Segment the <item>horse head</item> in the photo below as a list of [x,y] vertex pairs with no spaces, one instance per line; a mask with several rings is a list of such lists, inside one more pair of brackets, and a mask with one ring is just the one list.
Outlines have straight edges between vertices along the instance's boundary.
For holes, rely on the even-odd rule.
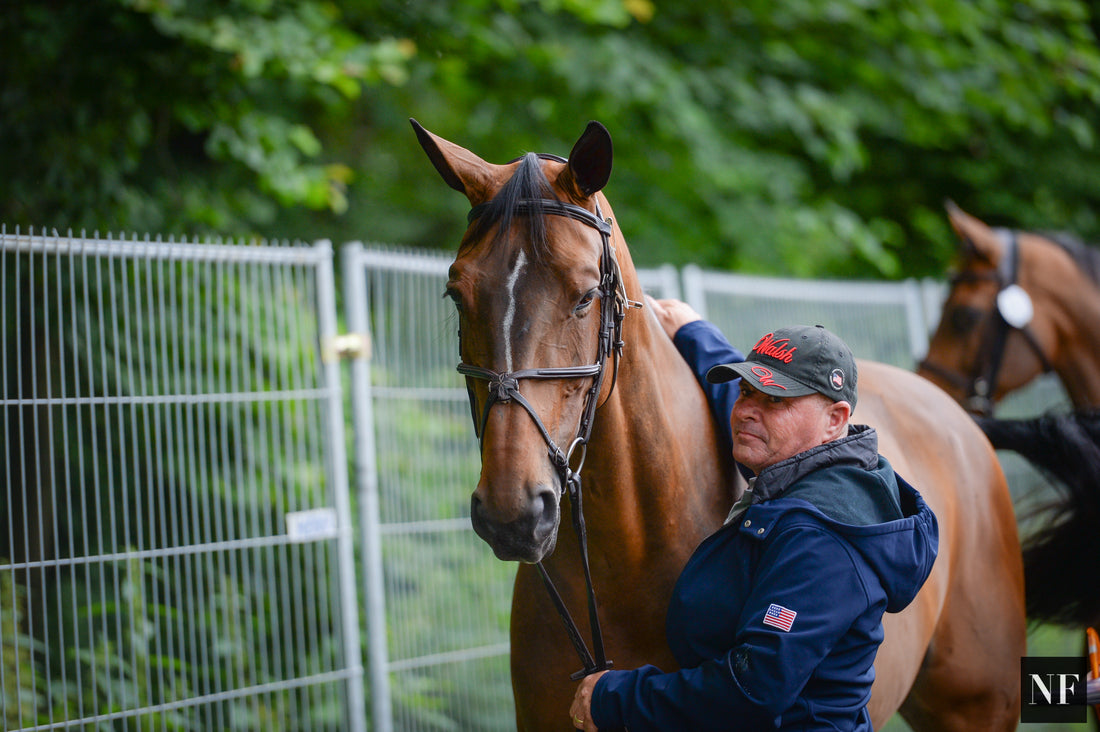
[[[932,336],[927,357],[920,364],[917,372],[937,384],[973,414],[991,415],[994,403],[1050,368],[1057,339],[1056,316],[1050,307],[1042,307],[1049,295],[1037,274],[1040,268],[1049,266],[1050,251],[1036,252],[1033,244],[1043,239],[1036,235],[991,227],[949,202],[946,209],[960,245],[958,266],[950,281],[950,290],[942,311],[941,319]],[[1073,266],[1063,254],[1055,259],[1067,259],[1063,266]],[[1042,248],[1058,250],[1056,246]]]
[[501,559],[537,563],[554,550],[560,521],[562,496],[580,466],[596,406],[612,388],[618,336],[625,296],[610,240],[622,243],[622,235],[608,217],[611,209],[600,193],[611,173],[612,141],[604,126],[592,121],[575,144],[568,159],[530,153],[505,165],[491,164],[465,149],[431,133],[412,120],[419,142],[446,183],[466,196],[471,205],[470,222],[449,272],[446,295],[453,300],[458,314],[461,370],[466,376],[474,422],[481,449],[482,471],[471,499],[472,526]]

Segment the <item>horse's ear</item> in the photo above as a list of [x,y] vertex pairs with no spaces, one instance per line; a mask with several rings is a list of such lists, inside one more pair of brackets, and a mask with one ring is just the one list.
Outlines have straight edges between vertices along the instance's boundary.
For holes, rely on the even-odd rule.
[[604,126],[596,121],[590,121],[581,136],[573,147],[568,160],[568,173],[577,191],[584,197],[588,197],[603,189],[610,177],[612,165],[612,144],[610,134]]
[[949,220],[959,239],[964,256],[980,258],[994,264],[999,261],[1002,247],[1000,241],[993,230],[986,224],[977,218],[968,214],[952,201],[948,200],[945,204]]
[[473,153],[428,131],[414,119],[410,118],[410,122],[422,147],[445,182],[454,189],[466,195],[473,206],[492,197],[489,193],[496,169],[500,167],[486,162]]

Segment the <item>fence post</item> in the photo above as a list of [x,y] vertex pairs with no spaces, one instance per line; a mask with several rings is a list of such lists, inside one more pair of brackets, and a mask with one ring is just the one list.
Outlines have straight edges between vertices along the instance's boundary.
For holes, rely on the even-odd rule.
[[706,303],[706,293],[703,281],[703,271],[699,266],[692,264],[687,264],[682,271],[683,293],[684,301],[694,309],[704,319],[708,318]]
[[[355,443],[355,463],[367,609],[368,643],[368,658],[373,725],[374,732],[392,732],[393,726],[388,664],[387,623],[381,542],[379,493],[374,421],[370,382],[369,350],[351,361],[351,382]],[[361,257],[364,248],[360,242],[351,242],[343,247],[342,254],[345,300],[345,317],[349,331],[369,340],[369,323],[364,266]]]
[[[345,666],[350,672],[346,683],[349,732],[366,732],[362,659],[358,615],[358,596],[355,569],[353,524],[351,520],[342,389],[339,359],[333,357],[322,359],[328,396],[327,423],[330,452],[333,499],[337,515],[337,551],[339,567],[342,631],[344,644]],[[335,284],[331,241],[322,240],[315,243],[316,250],[327,254],[317,265],[318,318],[319,334],[322,344],[330,342],[337,334],[336,321]]]
[[909,332],[909,345],[914,365],[927,354],[930,333],[926,315],[925,304],[922,299],[922,295],[919,282],[911,277],[901,283],[905,297],[907,321]]

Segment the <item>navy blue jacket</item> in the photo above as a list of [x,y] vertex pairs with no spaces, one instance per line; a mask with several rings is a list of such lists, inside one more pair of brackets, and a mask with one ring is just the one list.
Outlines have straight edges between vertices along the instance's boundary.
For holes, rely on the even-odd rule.
[[[873,660],[883,637],[882,613],[899,611],[910,603],[930,572],[936,555],[938,531],[935,517],[917,492],[897,475],[877,451],[877,434],[867,426],[853,426],[846,438],[820,446],[763,470],[753,481],[752,504],[699,546],[680,575],[667,613],[666,630],[670,647],[682,670],[667,673],[653,666],[606,673],[593,688],[591,716],[599,728],[626,727],[632,731],[730,729],[871,730],[866,708],[874,675]],[[683,327],[675,340],[699,376],[714,364],[734,361],[740,356],[711,324],[704,322]],[[715,410],[733,405],[728,395],[721,398],[702,379]],[[736,394],[736,381],[722,386]],[[709,364],[692,359],[704,353]]]

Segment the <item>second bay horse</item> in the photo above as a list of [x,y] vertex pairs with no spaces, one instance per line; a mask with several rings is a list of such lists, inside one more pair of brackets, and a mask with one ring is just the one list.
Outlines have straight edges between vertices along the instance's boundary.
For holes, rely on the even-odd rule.
[[[1015,451],[1043,473],[1053,497],[1038,504],[1027,517],[1032,528],[1023,543],[1029,619],[1075,627],[1100,624],[1100,586],[1093,573],[1100,553],[1100,318],[1100,251],[1064,234],[1048,235],[991,227],[949,202],[947,214],[960,242],[960,257],[942,313],[918,372],[942,387],[968,409],[996,448]],[[1073,406],[1073,414],[1043,413],[1025,419],[1003,420],[993,418],[995,403],[1047,371],[1056,373]]]
[[917,371],[944,389],[971,412],[983,416],[992,416],[995,402],[1047,371],[1056,372],[1075,409],[1100,408],[1100,251],[1065,235],[1046,235],[991,227],[949,202],[947,214],[961,245],[960,260],[939,322],[930,341],[928,353]]
[[[676,667],[664,634],[665,612],[678,574],[697,545],[719,527],[744,485],[729,455],[723,450],[702,389],[651,311],[634,307],[645,299],[627,246],[603,189],[611,174],[612,143],[604,126],[590,122],[567,158],[529,153],[507,164],[493,164],[411,122],[419,142],[443,180],[468,199],[471,219],[450,270],[446,293],[458,309],[460,371],[466,375],[483,467],[471,500],[471,524],[501,560],[518,561],[511,617],[511,667],[518,730],[563,730],[569,723],[568,710],[577,682],[569,677],[582,666],[541,575],[551,580],[583,636],[593,638],[591,617],[598,619],[605,655],[619,669],[652,663],[670,671]],[[861,361],[858,420],[878,429],[881,452],[923,495],[940,520],[940,552],[934,570],[915,602],[905,612],[885,617],[886,638],[878,653],[870,713],[877,728],[898,710],[915,730],[1014,730],[1019,716],[1019,659],[1026,651],[1022,564],[1012,503],[995,452],[966,412],[938,388],[906,370]],[[561,522],[580,527],[587,538],[587,566],[572,531],[558,536]],[[598,598],[590,617],[584,570],[588,569]]]

